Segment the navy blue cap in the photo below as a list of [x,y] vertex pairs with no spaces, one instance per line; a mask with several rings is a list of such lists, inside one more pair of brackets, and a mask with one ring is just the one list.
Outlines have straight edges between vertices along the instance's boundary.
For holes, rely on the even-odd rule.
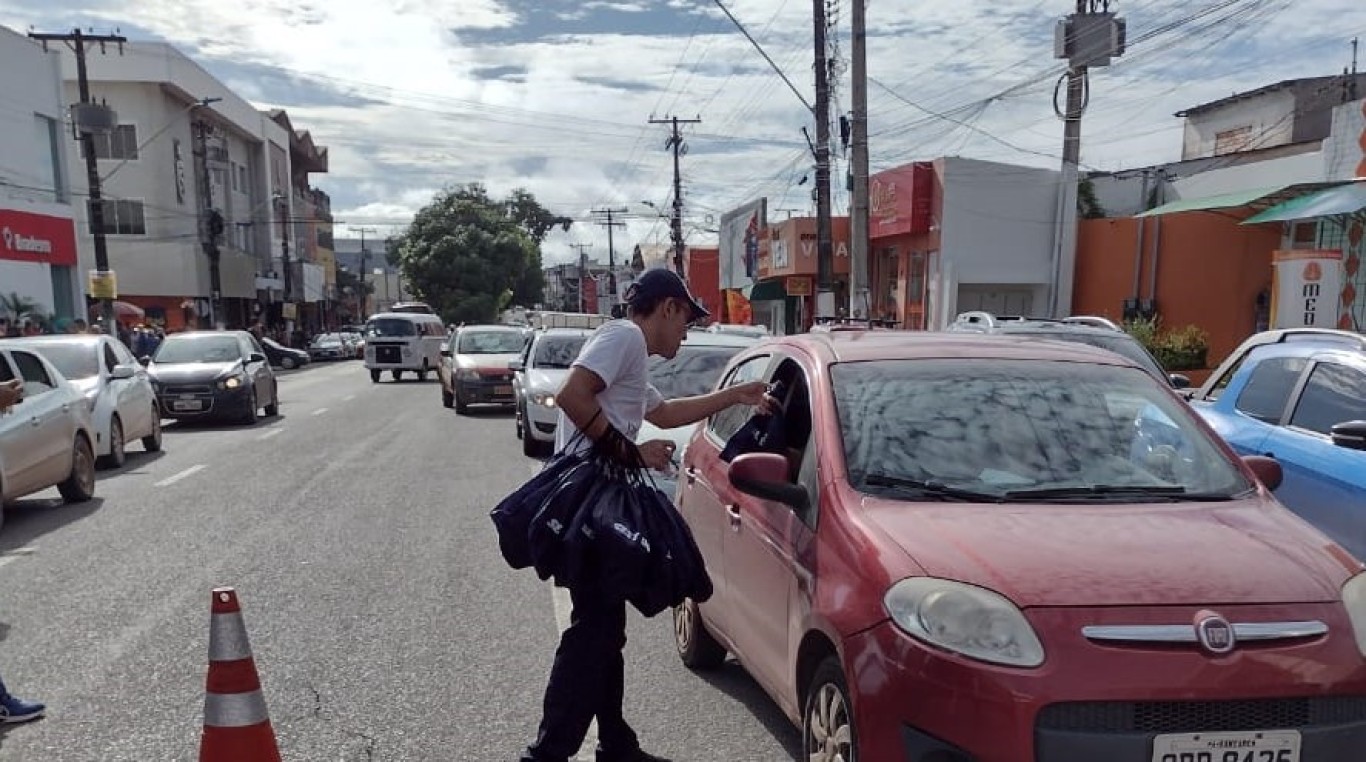
[[682,278],[670,270],[662,268],[656,268],[645,271],[628,287],[624,295],[624,300],[633,307],[645,304],[657,303],[667,298],[676,298],[688,302],[692,310],[691,320],[696,321],[707,317],[711,314],[690,294]]

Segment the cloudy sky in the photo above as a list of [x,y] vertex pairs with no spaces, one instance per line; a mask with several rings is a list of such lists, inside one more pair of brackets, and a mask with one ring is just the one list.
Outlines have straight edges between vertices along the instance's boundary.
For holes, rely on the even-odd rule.
[[[672,165],[662,126],[648,124],[651,117],[701,118],[686,131],[689,152],[683,160],[688,241],[702,244],[722,212],[758,195],[768,197],[771,217],[810,211],[811,158],[801,131],[811,114],[712,0],[76,0],[0,0],[0,23],[15,29],[118,28],[131,39],[172,42],[239,94],[262,107],[281,107],[331,151],[331,171],[314,182],[330,194],[338,221],[369,226],[401,225],[442,186],[480,180],[496,193],[525,186],[552,210],[583,221],[546,242],[547,261],[571,259],[570,243],[592,243],[591,256],[606,259],[606,229],[592,224],[593,208],[628,207],[632,218],[616,243],[668,242],[668,227],[644,201],[669,208]],[[1050,104],[1060,65],[1052,57],[1053,25],[1076,4],[1067,0],[868,0],[871,152],[874,171],[910,161],[953,155],[1038,166],[1057,166],[1062,132]],[[1093,73],[1091,107],[1085,116],[1082,161],[1088,167],[1112,170],[1179,158],[1182,108],[1284,79],[1340,73],[1351,61],[1351,37],[1366,36],[1366,3],[1353,0],[1117,0],[1111,5],[1128,20],[1130,51],[1114,67]],[[806,0],[722,0],[809,102],[812,98],[812,4]],[[850,0],[826,0],[833,14],[835,56],[848,63]],[[837,86],[835,114],[850,109],[847,76]],[[837,148],[836,178],[844,176],[843,152]]]

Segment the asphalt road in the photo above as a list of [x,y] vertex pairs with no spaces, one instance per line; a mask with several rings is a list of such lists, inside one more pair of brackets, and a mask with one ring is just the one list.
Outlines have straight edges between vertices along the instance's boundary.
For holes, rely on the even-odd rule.
[[[441,407],[436,383],[372,383],[358,362],[309,367],[281,377],[282,415],[251,427],[167,426],[164,453],[149,456],[132,444],[125,468],[100,474],[96,500],[79,506],[62,506],[51,491],[11,507],[0,535],[0,673],[16,694],[48,703],[47,719],[0,729],[0,760],[47,761],[196,760],[201,731],[211,589],[222,584],[237,588],[279,745],[286,760],[514,760],[535,732],[541,693],[565,611],[550,585],[502,563],[487,514],[492,505],[535,470],[513,437],[510,415],[494,410],[462,418]],[[797,759],[800,735],[735,663],[706,677],[685,670],[674,655],[669,616],[646,620],[632,612],[627,653],[627,714],[647,748],[675,760],[771,761]]]

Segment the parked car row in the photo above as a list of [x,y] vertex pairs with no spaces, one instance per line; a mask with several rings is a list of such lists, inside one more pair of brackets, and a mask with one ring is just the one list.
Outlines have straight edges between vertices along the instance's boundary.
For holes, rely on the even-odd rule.
[[263,344],[246,331],[206,331],[170,334],[151,357],[135,358],[122,343],[106,335],[48,335],[0,340],[0,382],[19,378],[23,383],[23,400],[0,416],[0,505],[55,486],[67,502],[87,501],[94,495],[96,467],[115,468],[125,465],[128,443],[136,442],[147,452],[158,452],[163,445],[162,419],[228,418],[244,423],[255,423],[259,412],[279,414],[279,390]]

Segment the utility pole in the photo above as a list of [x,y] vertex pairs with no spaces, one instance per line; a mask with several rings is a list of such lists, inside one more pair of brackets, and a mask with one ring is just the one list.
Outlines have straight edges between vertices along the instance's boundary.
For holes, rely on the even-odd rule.
[[[1053,279],[1050,297],[1050,313],[1052,317],[1063,317],[1070,313],[1075,277],[1077,222],[1077,194],[1078,190],[1082,116],[1089,103],[1089,68],[1109,66],[1112,59],[1124,55],[1126,42],[1126,24],[1110,10],[1110,0],[1076,0],[1075,13],[1059,21],[1055,29],[1055,58],[1068,60],[1068,70],[1054,87],[1054,111],[1064,122],[1064,138],[1053,264]],[[1066,83],[1066,106],[1059,107],[1058,94]]]
[[869,236],[869,165],[866,48],[866,0],[851,0],[852,55],[851,72],[851,129],[852,137],[851,154],[852,188],[849,309],[848,314],[851,318],[862,317],[871,318]]
[[603,210],[594,210],[593,213],[597,215],[606,215],[606,221],[596,223],[607,228],[609,239],[609,262],[608,266],[609,300],[609,306],[613,308],[617,305],[617,284],[616,279],[613,234],[613,227],[626,227],[625,223],[614,221],[614,215],[628,213],[628,208],[616,209],[608,208]]
[[368,253],[366,246],[366,233],[378,234],[377,228],[369,227],[354,228],[360,235],[360,268],[362,295],[361,310],[363,319],[368,318],[368,312],[367,308],[369,300],[366,285]]
[[[30,33],[29,37],[42,43],[46,52],[49,42],[64,42],[73,48],[76,58],[80,103],[72,107],[73,125],[78,131],[87,173],[89,210],[95,257],[96,279],[102,290],[109,287],[111,272],[109,268],[105,220],[105,211],[94,141],[95,133],[107,134],[116,130],[118,123],[117,114],[105,105],[96,103],[91,99],[86,59],[87,43],[99,44],[101,53],[106,53],[107,44],[116,43],[121,55],[126,38],[120,35],[95,35],[83,33],[80,29],[74,29],[68,34]],[[107,332],[116,338],[118,333],[114,325],[113,299],[118,295],[105,292],[100,299],[102,321]]]
[[276,198],[280,214],[283,280],[282,318],[285,323],[286,336],[292,340],[294,318],[285,316],[285,310],[292,310],[292,265],[290,257],[290,238],[291,226],[289,196],[285,194],[278,194]]
[[[830,172],[830,100],[826,5],[827,0],[813,0],[815,63],[814,61],[816,138],[814,149],[816,168],[817,238],[818,294],[830,293],[833,287],[833,257]],[[821,317],[818,298],[817,317]]]
[[680,165],[680,157],[688,151],[679,129],[679,124],[701,124],[701,118],[683,119],[674,116],[663,119],[650,118],[649,124],[672,124],[671,136],[665,141],[666,148],[672,149],[673,155],[674,190],[671,237],[674,249],[675,270],[680,277],[684,277],[684,239],[682,227],[683,209],[683,198]]
[[212,177],[208,162],[208,138],[211,127],[207,122],[200,120],[194,123],[197,146],[195,153],[201,182],[200,193],[200,234],[201,246],[209,262],[210,284],[210,325],[221,330],[224,326],[221,319],[221,285],[220,254],[217,241],[224,228],[223,216],[213,208]]
[[592,244],[570,244],[571,247],[579,250],[578,271],[578,297],[579,311],[587,312],[585,284],[587,276],[587,250],[592,248]]

